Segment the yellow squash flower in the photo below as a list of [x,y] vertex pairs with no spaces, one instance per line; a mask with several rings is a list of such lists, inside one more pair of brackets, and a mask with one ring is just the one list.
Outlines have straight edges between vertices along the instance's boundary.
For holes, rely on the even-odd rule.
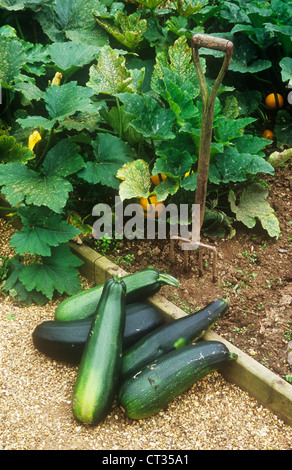
[[51,86],[55,85],[59,86],[62,78],[62,73],[58,72],[57,71],[51,83]]
[[37,143],[37,142],[41,140],[41,136],[39,132],[40,131],[35,131],[29,136],[28,143],[28,147],[30,150],[34,150],[33,149]]

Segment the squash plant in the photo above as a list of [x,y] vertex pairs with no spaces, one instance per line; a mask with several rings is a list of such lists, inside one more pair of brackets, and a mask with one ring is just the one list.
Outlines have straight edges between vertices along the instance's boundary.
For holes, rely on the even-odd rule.
[[[124,201],[155,195],[159,201],[174,201],[187,202],[197,187],[197,170],[201,128],[202,102],[199,82],[191,57],[190,40],[194,33],[207,33],[233,40],[235,60],[219,89],[215,104],[205,216],[205,233],[233,235],[232,219],[237,218],[249,226],[258,217],[271,236],[279,236],[279,227],[274,214],[267,206],[266,196],[255,183],[257,175],[263,173],[274,174],[274,168],[265,157],[265,147],[271,143],[256,132],[257,118],[262,116],[263,73],[272,71],[276,60],[277,78],[286,83],[291,79],[291,69],[289,28],[284,23],[290,14],[283,1],[275,0],[264,6],[263,2],[194,0],[168,2],[153,0],[130,2],[116,2],[112,0],[77,0],[73,2],[61,0],[0,0],[0,77],[3,101],[0,110],[0,189],[22,222],[22,227],[10,240],[17,254],[8,264],[8,276],[1,289],[27,302],[51,299],[55,292],[70,294],[81,288],[77,268],[80,262],[68,249],[67,241],[82,234],[82,218],[89,214],[82,213],[78,223],[69,223],[68,215],[85,196],[79,188],[89,187],[91,209],[103,197],[103,202],[110,203],[112,195],[119,194]],[[201,65],[206,76],[208,88],[212,88],[218,52],[202,50]],[[285,105],[275,117],[275,132],[285,144],[285,129],[291,117]],[[227,193],[229,206],[225,213],[216,208],[221,193]],[[250,69],[255,72],[255,91],[245,86],[246,74],[251,78]],[[154,188],[150,177],[162,173],[167,177]],[[29,137],[38,131],[38,141],[33,147],[29,142]],[[234,23],[235,13],[241,11],[240,24]],[[247,45],[245,52],[235,46],[242,41]],[[275,53],[275,40],[281,48],[281,57]],[[267,211],[272,223],[265,225]],[[56,72],[60,80],[56,86],[54,79]],[[263,39],[269,36],[268,47]],[[254,201],[255,207],[245,201]],[[277,15],[278,5],[282,15]]]

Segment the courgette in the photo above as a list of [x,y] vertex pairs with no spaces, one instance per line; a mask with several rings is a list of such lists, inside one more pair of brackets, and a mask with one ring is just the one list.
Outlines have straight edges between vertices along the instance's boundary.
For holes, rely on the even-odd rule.
[[208,374],[220,368],[229,360],[236,359],[236,354],[230,352],[223,342],[217,341],[198,341],[200,342],[187,345],[179,349],[171,351],[144,367],[141,371],[125,380],[120,386],[117,399],[120,406],[128,418],[133,419],[139,419],[146,418],[158,412],[175,398],[183,392],[187,390],[197,381]]
[[122,357],[122,345],[126,314],[126,287],[124,282],[118,278],[110,279],[105,283],[98,307],[93,318],[92,324],[84,349],[78,370],[73,392],[72,403],[72,409],[74,417],[83,423],[92,424],[97,424],[103,420],[111,408],[114,398],[116,394]]
[[[162,286],[167,284],[178,287],[179,281],[170,275],[162,273],[155,269],[150,268],[127,275],[122,278],[126,286],[127,291],[126,302],[130,303],[138,301],[154,294],[159,291]],[[104,285],[102,284],[85,290],[69,297],[59,304],[55,311],[55,320],[64,321],[76,320],[86,318],[93,316],[97,307]]]
[[[74,364],[79,364],[82,354],[92,323],[92,317],[86,319],[69,321],[68,322],[51,320],[45,321],[36,326],[32,334],[33,343],[35,347],[41,352],[56,360],[68,362]],[[153,306],[145,302],[135,302],[126,306],[126,317],[123,341],[123,350],[129,347],[148,333],[166,322],[158,310]]]
[[191,342],[198,340],[222,315],[228,308],[227,302],[222,299],[217,299],[198,311],[167,323],[159,327],[145,336],[123,352],[123,358],[121,374],[121,378],[123,379],[138,371],[143,367],[155,359],[172,350],[183,346]]

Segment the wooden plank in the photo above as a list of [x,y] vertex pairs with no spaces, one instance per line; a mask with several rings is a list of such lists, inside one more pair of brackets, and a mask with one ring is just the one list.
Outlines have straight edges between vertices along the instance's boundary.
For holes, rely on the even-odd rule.
[[226,379],[235,384],[252,396],[260,403],[268,408],[272,411],[285,422],[292,426],[292,386],[282,378],[271,371],[251,357],[217,334],[210,329],[203,337],[207,340],[216,340],[225,343],[229,350],[237,354],[237,359],[226,364],[221,372]]
[[80,265],[79,272],[90,281],[95,283],[95,264],[100,257],[101,259],[101,255],[93,250],[89,247],[85,245],[79,245],[74,242],[69,242],[69,246],[72,252],[77,256],[83,261],[83,265]]
[[122,276],[129,274],[120,267],[103,256],[101,256],[95,261],[94,265],[95,273],[95,281],[96,285],[105,283],[108,279],[119,274]]

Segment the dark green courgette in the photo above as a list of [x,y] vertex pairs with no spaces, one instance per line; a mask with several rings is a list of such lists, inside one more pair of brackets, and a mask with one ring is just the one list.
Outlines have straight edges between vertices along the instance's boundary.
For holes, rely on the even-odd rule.
[[[173,277],[167,274],[161,273],[155,269],[151,268],[124,276],[123,280],[126,286],[127,292],[126,302],[129,303],[135,302],[155,294],[164,285],[178,286],[179,282]],[[103,288],[103,284],[88,289],[69,297],[59,304],[55,311],[55,320],[62,321],[66,321],[77,320],[90,317],[95,313]]]
[[168,352],[195,341],[201,337],[219,318],[228,309],[228,304],[222,299],[218,299],[197,312],[190,314],[166,324],[149,333],[129,348],[123,354],[123,358],[121,376],[124,379],[139,370],[150,362]]
[[[34,330],[32,336],[34,346],[41,352],[56,360],[79,364],[92,322],[92,317],[85,319],[65,322],[52,320],[41,322]],[[123,350],[129,347],[148,333],[158,327],[165,323],[164,319],[157,309],[146,302],[142,303],[136,302],[126,306],[126,317],[123,341]]]
[[90,331],[85,345],[78,371],[74,387],[72,401],[72,409],[74,417],[83,423],[92,424],[97,424],[103,420],[111,408],[117,389],[122,357],[122,351],[123,333],[125,325],[126,311],[126,287],[124,282],[118,278],[114,278],[109,280],[105,283],[99,305],[94,316]]
[[118,403],[128,418],[135,419],[139,419],[146,418],[158,412],[175,398],[183,392],[187,390],[197,381],[208,374],[222,367],[227,361],[236,359],[236,354],[229,352],[228,348],[220,341],[199,341],[198,343],[190,344],[176,350],[174,350],[162,356],[152,363],[144,367],[141,371],[125,380],[121,385],[118,394]]

